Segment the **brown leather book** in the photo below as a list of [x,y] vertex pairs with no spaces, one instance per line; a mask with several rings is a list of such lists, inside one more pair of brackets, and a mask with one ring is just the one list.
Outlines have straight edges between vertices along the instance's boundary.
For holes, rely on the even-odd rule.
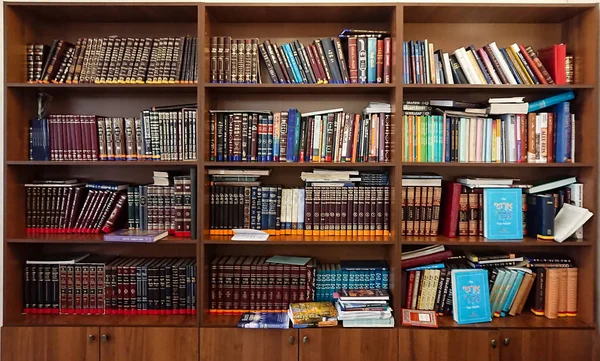
[[183,52],[185,37],[174,38],[174,43],[173,54],[170,71],[169,78],[169,83],[178,83],[180,79],[181,70],[183,59]]
[[[216,83],[223,83],[225,78],[225,69],[224,62],[225,64],[224,55],[224,43],[225,39],[221,36],[216,37]],[[211,43],[211,65],[212,63],[212,45]],[[211,40],[212,43],[212,37]],[[212,71],[211,74],[212,77]]]
[[152,38],[152,44],[148,59],[148,64],[146,74],[144,79],[146,83],[153,83],[155,80],[155,72],[158,66],[159,62],[159,53],[162,43],[160,38]]
[[134,61],[134,55],[135,57],[134,51],[138,50],[134,46],[135,38],[127,38],[126,40],[124,54],[122,60],[121,67],[120,65],[118,76],[116,74],[117,79],[116,81],[120,84],[125,84],[128,73],[132,66]]
[[166,40],[165,54],[160,74],[160,83],[165,84],[169,83],[170,74],[173,60],[173,56],[175,39],[176,38],[170,37]]
[[112,232],[119,227],[122,222],[122,216],[126,211],[125,202],[126,204],[126,193],[120,193],[117,199],[117,203],[111,212],[109,217],[105,223],[102,227],[102,231],[106,233]]
[[119,39],[113,36],[112,36],[102,40],[105,44],[103,49],[99,56],[100,56],[98,64],[98,70],[94,82],[103,84],[106,83],[106,79],[108,74],[108,70],[110,65],[110,61],[112,56],[112,52],[115,44],[115,39]]
[[567,316],[572,317],[576,316],[578,307],[577,303],[578,303],[578,268],[567,268],[567,313],[566,311]]
[[546,271],[547,280],[545,288],[545,299],[544,314],[547,318],[552,319],[558,318],[558,311],[560,296],[560,269],[556,268],[547,268]]
[[210,83],[218,83],[218,46],[220,37],[214,36],[210,38]]
[[80,62],[80,67],[76,67],[74,78],[74,83],[85,83],[89,82],[90,78],[89,74],[90,70],[90,65],[92,61],[93,55],[99,39],[94,38],[90,38],[85,45],[85,47],[82,60]]
[[462,187],[460,195],[459,206],[459,225],[458,230],[459,228],[458,236],[465,236],[469,235],[469,207],[467,190],[466,187]]
[[53,83],[64,83],[69,69],[73,61],[74,51],[75,53],[75,47],[69,47],[66,52],[63,59],[58,71],[55,76],[51,81]]
[[[243,82],[248,83],[252,83],[252,63],[253,59],[252,44],[252,39],[244,39],[244,77]],[[240,50],[238,45],[238,52]]]
[[237,80],[238,83],[244,83],[246,78],[245,77],[246,64],[245,55],[246,54],[245,47],[245,39],[237,39]]
[[27,44],[26,47],[26,56],[27,62],[26,60],[27,68],[27,75],[26,79],[27,83],[33,83],[34,81],[34,49],[35,45],[33,44]]
[[146,82],[146,78],[148,70],[149,65],[150,57],[153,51],[153,46],[154,40],[151,38],[144,38],[143,41],[143,46],[138,67],[134,70],[135,76],[135,83],[140,84]]
[[259,78],[259,69],[260,63],[259,65],[258,48],[258,38],[250,39],[250,56],[251,60],[250,65],[250,83],[258,83],[260,79]]

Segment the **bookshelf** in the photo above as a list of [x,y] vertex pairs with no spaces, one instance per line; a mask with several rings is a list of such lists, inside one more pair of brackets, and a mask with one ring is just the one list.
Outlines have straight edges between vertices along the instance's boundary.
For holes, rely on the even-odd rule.
[[[528,238],[521,242],[486,242],[482,237],[401,237],[401,178],[403,172],[435,172],[449,180],[462,175],[515,177],[527,181],[554,176],[574,176],[585,185],[585,207],[598,214],[596,185],[598,181],[598,6],[591,4],[514,5],[462,4],[329,4],[79,3],[12,2],[4,4],[5,43],[4,182],[4,282],[2,355],[5,360],[161,360],[174,343],[178,360],[229,361],[234,359],[257,360],[362,360],[372,357],[378,360],[531,360],[524,350],[547,349],[548,344],[559,345],[543,356],[545,360],[577,359],[590,361],[596,332],[596,263],[598,230],[597,216],[585,225],[585,239],[579,242],[547,243]],[[239,317],[208,314],[210,260],[222,255],[299,255],[316,257],[323,264],[348,259],[384,259],[390,265],[390,288],[397,317],[404,295],[401,268],[401,251],[439,243],[453,250],[505,249],[513,251],[558,252],[568,254],[579,268],[578,316],[553,320],[528,314],[477,325],[458,325],[448,317],[440,318],[440,330],[402,328],[399,316],[393,329],[364,329],[242,330],[235,328]],[[296,187],[303,186],[299,174],[317,168],[387,170],[392,185],[391,236],[343,237],[273,236],[265,243],[233,243],[228,236],[209,235],[209,180],[207,168],[272,169],[265,183]],[[577,163],[520,164],[514,163],[402,163],[402,134],[402,101],[441,98],[475,101],[497,96],[525,96],[528,101],[569,90],[576,92],[571,108],[578,118]],[[99,235],[33,235],[25,233],[25,193],[22,185],[39,177],[105,179],[139,183],[152,181],[152,170],[183,171],[198,168],[196,219],[199,239],[169,237],[154,244],[106,244]],[[22,269],[26,259],[51,252],[82,252],[142,257],[195,257],[198,263],[197,315],[101,316],[23,315]],[[301,112],[342,107],[345,111],[358,112],[374,100],[392,104],[392,155],[390,163],[246,163],[209,161],[209,109],[266,109],[276,111],[296,106]],[[51,113],[98,114],[109,116],[138,116],[140,110],[156,105],[198,102],[197,161],[97,161],[28,161],[28,122],[35,114],[36,93],[41,90],[53,96]],[[255,37],[283,43],[296,39],[307,43],[318,37],[335,36],[344,28],[388,30],[394,40],[391,84],[272,84],[263,67],[261,84],[210,84],[210,36]],[[133,37],[198,36],[198,84],[26,84],[25,45],[32,42],[49,44],[55,38],[103,37],[113,35]],[[514,42],[529,43],[535,47],[564,42],[575,57],[575,85],[430,85],[402,84],[402,41],[427,38],[446,51],[471,43],[480,45],[495,41],[505,46]],[[71,343],[78,344],[67,353],[56,353],[51,350],[68,350]],[[333,344],[349,345],[347,350],[329,347]],[[462,355],[467,346],[474,351]],[[375,350],[390,350],[382,355]]]

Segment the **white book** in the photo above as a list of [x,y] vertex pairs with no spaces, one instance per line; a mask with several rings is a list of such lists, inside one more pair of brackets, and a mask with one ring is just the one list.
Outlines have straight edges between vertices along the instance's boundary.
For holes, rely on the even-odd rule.
[[449,57],[448,53],[443,53],[442,58],[443,56],[443,62],[444,66],[443,67],[446,83],[447,84],[454,84]]
[[[583,183],[575,183],[568,186],[571,190],[571,203],[576,206],[583,207]],[[574,232],[573,238],[578,239],[583,239],[583,228],[581,227]]]
[[282,234],[286,234],[285,233],[287,218],[287,209],[286,205],[288,201],[288,189],[283,188],[285,189],[282,189],[281,210],[280,217],[280,227],[283,232]]
[[577,231],[576,230],[584,225],[594,214],[587,209],[568,204],[564,204],[562,208],[555,218],[554,231],[554,240],[561,243]]
[[402,253],[402,260],[407,260],[419,257],[437,253],[442,252],[446,249],[443,245],[432,245],[434,246],[430,246],[423,248],[419,249]]
[[471,72],[470,62],[466,55],[465,48],[460,48],[455,50],[453,54],[455,55],[457,60],[465,75],[470,85],[471,84],[480,84],[478,77]]
[[291,211],[291,215],[292,229],[297,231],[298,227],[298,204],[299,190],[298,188],[294,188],[293,190],[292,188],[292,202],[290,202]]
[[508,65],[506,62],[504,57],[499,50],[495,42],[493,42],[489,44],[490,48],[491,49],[494,56],[497,60],[504,74],[509,82],[509,84],[517,84],[516,80],[512,74]]
[[491,103],[488,109],[488,114],[527,114],[529,105],[528,103]]
[[542,163],[541,160],[541,142],[540,144],[541,138],[541,118],[542,118],[541,114],[536,114],[535,136],[535,141],[536,147],[535,145],[536,152],[535,157],[536,163]]
[[269,234],[263,231],[254,229],[233,229],[234,234],[231,240],[234,241],[265,241],[269,238]]
[[575,129],[576,124],[575,119],[575,115],[571,113],[571,147],[570,151],[571,157],[571,162],[574,163],[576,162],[575,157],[576,131],[576,127]]
[[507,97],[503,98],[489,98],[488,103],[492,104],[497,103],[523,103],[524,101],[524,97]]
[[343,108],[337,108],[333,109],[325,110],[309,112],[305,113],[301,113],[301,117],[306,117],[320,115],[328,114],[333,113],[343,112]]
[[354,117],[350,118],[349,114],[346,113],[344,116],[344,128],[342,134],[343,139],[342,140],[341,156],[340,159],[341,161],[341,157],[345,157],[348,153],[349,139],[348,139],[351,127],[351,123],[352,123]]
[[429,59],[430,81],[431,84],[437,84],[437,79],[435,71],[435,64],[438,64],[436,63],[434,64],[435,60],[434,55],[434,48],[433,44],[429,43],[427,48],[426,51],[428,51],[429,55]]
[[298,210],[297,208],[298,216],[298,228],[302,233],[302,235],[305,228],[304,221],[305,223],[305,189],[301,188],[303,189],[298,189]]
[[460,51],[466,61],[466,66],[467,66],[472,78],[476,82],[473,84],[486,84],[485,79],[482,82],[482,78],[479,75],[469,57],[466,49],[464,48],[459,48]]
[[487,135],[486,142],[486,147],[487,151],[486,156],[486,162],[492,162],[492,140],[493,142],[492,136],[493,132],[492,131],[493,119],[487,117],[486,122],[486,131]]
[[539,163],[547,163],[547,150],[548,122],[548,118],[547,113],[541,113],[540,130],[540,158]]
[[344,120],[343,115],[343,113],[341,117],[336,115],[335,119],[334,120],[335,127],[335,131],[332,144],[332,158],[333,162],[338,162],[338,156],[340,153],[340,149],[338,147],[340,136],[341,130],[342,132],[343,120]]
[[517,162],[516,155],[516,129],[515,114],[510,114],[505,117],[507,118],[505,122],[507,125],[505,133],[505,137],[507,140],[507,151],[508,149],[507,155],[506,162]]
[[320,156],[320,151],[321,129],[321,117],[319,116],[315,116],[314,120],[313,141],[311,159],[313,159],[312,157],[316,156]]
[[466,146],[465,148],[467,137],[466,139],[467,133],[467,119],[469,118],[460,118],[459,121],[459,142],[458,146],[459,156],[458,158],[459,162],[467,162],[467,151]]
[[[521,123],[520,119],[515,116],[514,115],[515,127],[516,148],[515,151],[516,161],[519,162],[522,155],[521,152],[521,146],[522,142],[521,135]],[[521,115],[524,116],[526,115]]]
[[430,64],[429,43],[427,39],[425,39],[423,45],[424,50],[423,59],[424,68],[423,71],[423,75],[425,80],[425,84],[432,84],[430,73]]

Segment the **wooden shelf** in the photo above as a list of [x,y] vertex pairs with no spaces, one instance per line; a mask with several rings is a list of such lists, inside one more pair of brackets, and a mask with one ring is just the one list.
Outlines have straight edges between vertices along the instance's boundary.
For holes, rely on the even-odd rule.
[[512,85],[508,84],[498,85],[459,84],[458,84],[402,84],[403,93],[413,94],[411,93],[428,93],[445,92],[468,93],[474,91],[481,92],[513,94],[526,94],[562,92],[569,90],[583,90],[594,89],[595,85],[581,84],[559,85]]
[[[29,234],[22,237],[14,238],[7,238],[7,243],[35,243],[58,244],[120,244],[118,243],[132,244],[132,242],[105,242],[103,238],[105,234]],[[171,244],[197,244],[196,239],[181,237],[168,236],[154,243],[142,243],[145,244],[156,244],[160,245]]]
[[342,246],[349,245],[393,245],[394,241],[391,237],[373,236],[375,237],[363,236],[350,237],[344,236],[321,236],[317,237],[298,235],[274,236],[270,236],[267,241],[247,242],[249,241],[231,241],[231,236],[219,236],[214,235],[205,237],[203,244],[226,245],[247,245],[251,244],[262,245],[338,245]]
[[205,83],[206,92],[227,94],[234,93],[263,94],[337,94],[387,93],[395,89],[395,84],[275,84],[271,83],[255,84],[245,84],[229,83],[225,84],[215,83]]
[[443,167],[453,168],[457,167],[464,168],[590,168],[594,166],[593,164],[583,163],[476,163],[472,162],[468,163],[452,162],[403,162],[402,167],[428,168]]
[[582,329],[595,327],[595,323],[587,323],[577,317],[566,317],[555,319],[549,319],[543,316],[537,316],[527,310],[521,314],[516,316],[509,316],[501,318],[493,318],[492,322],[488,323],[468,324],[464,324],[460,325],[453,320],[451,316],[443,316],[438,318],[438,323],[440,328],[468,328],[483,329],[514,328],[537,329],[550,329],[573,328]]
[[6,164],[10,166],[92,166],[96,167],[111,166],[139,166],[143,167],[145,166],[149,167],[172,166],[197,166],[197,161],[193,160],[194,161],[6,161]]
[[155,326],[166,327],[171,326],[176,327],[193,326],[197,326],[197,317],[194,315],[99,315],[37,315],[23,314],[15,319],[11,318],[10,322],[5,322],[4,325],[17,326],[116,326]]
[[204,166],[209,167],[226,167],[249,168],[367,168],[390,167],[395,165],[391,162],[362,162],[356,163],[346,162],[316,163],[282,162],[219,162],[209,161],[204,163]]
[[443,236],[430,237],[422,236],[402,236],[400,244],[405,245],[433,245],[456,246],[476,246],[513,248],[528,247],[590,247],[594,245],[594,241],[586,240],[579,241],[569,240],[560,243],[553,241],[542,241],[532,238],[526,237],[521,241],[490,241],[483,237],[479,236],[468,237],[464,236],[455,238],[451,238]]

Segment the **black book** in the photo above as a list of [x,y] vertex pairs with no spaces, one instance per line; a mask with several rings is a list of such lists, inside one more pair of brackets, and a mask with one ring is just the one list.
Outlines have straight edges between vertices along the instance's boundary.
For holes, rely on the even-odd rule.
[[55,39],[52,44],[50,48],[50,50],[48,54],[45,58],[44,64],[42,69],[43,69],[40,75],[39,79],[44,79],[45,76],[48,70],[48,68],[56,52],[58,44],[61,40]]
[[457,84],[469,84],[469,83],[463,71],[454,54],[450,54],[449,59],[453,76],[454,83]]
[[303,61],[299,55],[299,53],[298,49],[295,44],[295,42],[290,42],[292,43],[289,43],[290,48],[292,51],[292,57],[293,55],[295,61],[298,66],[298,69],[302,79],[302,83],[306,84],[311,82],[310,81],[305,71],[306,67]]
[[552,239],[554,235],[554,221],[555,217],[554,196],[550,194],[535,194],[527,196],[527,233],[528,235],[542,239]]
[[[341,72],[337,58],[336,51],[335,47],[331,38],[321,38],[320,41],[323,47],[324,52],[335,83],[343,83]],[[366,73],[366,67],[365,70]],[[360,79],[360,73],[359,76]]]

